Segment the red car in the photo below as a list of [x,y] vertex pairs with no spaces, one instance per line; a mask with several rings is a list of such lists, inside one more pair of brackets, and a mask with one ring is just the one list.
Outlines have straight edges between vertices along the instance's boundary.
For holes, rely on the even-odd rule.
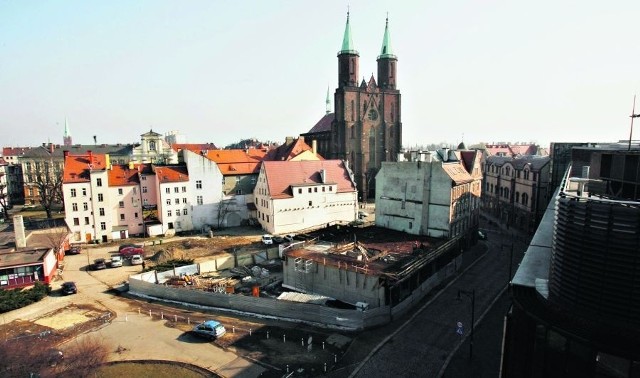
[[144,252],[143,245],[131,244],[124,244],[119,247],[119,254],[125,258],[129,259],[130,258],[134,255],[139,255],[144,256]]

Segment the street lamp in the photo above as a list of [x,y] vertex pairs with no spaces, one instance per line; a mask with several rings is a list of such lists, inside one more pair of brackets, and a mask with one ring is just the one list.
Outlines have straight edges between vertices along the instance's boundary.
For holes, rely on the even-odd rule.
[[457,299],[461,301],[461,294],[463,294],[471,299],[471,325],[470,342],[469,357],[471,361],[473,354],[474,329],[475,313],[475,289],[471,291],[463,290],[458,289]]
[[503,251],[503,247],[505,246],[509,246],[510,244],[510,254],[509,267],[507,285],[508,285],[511,280],[512,274],[512,268],[513,254],[513,250],[514,246],[512,241],[509,245],[509,243],[502,243],[501,246],[501,252]]

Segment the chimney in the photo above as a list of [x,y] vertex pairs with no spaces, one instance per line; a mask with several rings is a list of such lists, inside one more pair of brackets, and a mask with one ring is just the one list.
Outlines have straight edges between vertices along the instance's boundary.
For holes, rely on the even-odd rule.
[[50,153],[53,154],[54,152],[55,147],[51,142],[49,145],[50,149]]
[[293,137],[289,136],[287,136],[285,140],[285,145],[287,145],[287,146],[292,144],[293,142]]
[[14,221],[14,229],[16,249],[22,248],[26,248],[26,242],[25,229],[22,215],[17,215],[13,217]]
[[317,140],[313,139],[315,140],[312,140],[312,152],[315,154],[317,154]]
[[320,171],[321,183],[326,183],[326,171],[325,169],[321,169]]
[[66,160],[66,159],[69,155],[69,151],[67,150],[63,150],[63,156],[65,160]]
[[87,151],[89,160],[89,164],[92,164],[93,162],[93,157],[92,152],[93,151],[89,150]]

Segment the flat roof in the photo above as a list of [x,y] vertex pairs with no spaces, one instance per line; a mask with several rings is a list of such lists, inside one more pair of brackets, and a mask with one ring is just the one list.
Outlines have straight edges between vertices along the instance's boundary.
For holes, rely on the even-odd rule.
[[34,265],[42,263],[46,255],[52,250],[49,248],[36,248],[34,249],[30,249],[11,252],[4,252],[0,253],[0,268],[7,268],[19,266]]

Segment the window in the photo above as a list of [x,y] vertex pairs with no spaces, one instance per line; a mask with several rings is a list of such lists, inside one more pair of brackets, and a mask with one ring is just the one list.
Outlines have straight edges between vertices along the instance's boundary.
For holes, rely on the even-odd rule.
[[167,216],[171,217],[172,215],[172,210],[167,210]]
[[119,206],[120,208],[124,208],[124,201],[119,201]]
[[170,194],[170,189],[168,186],[166,189],[165,187],[165,192],[166,194]]
[[518,203],[519,203],[520,197],[520,193],[516,191],[515,196],[515,202]]
[[123,221],[125,220],[125,214],[120,214],[120,220]]
[[183,215],[188,215],[188,210],[187,209],[183,209]]
[[142,189],[142,193],[147,193],[148,191],[147,187],[145,186],[143,186]]
[[77,226],[80,224],[79,218],[73,218],[73,223],[76,227]]
[[179,193],[179,187],[174,187],[174,193]]
[[197,196],[197,203],[198,205],[202,205],[203,203],[203,197],[201,196]]
[[139,218],[137,217],[139,217],[137,212],[134,213],[134,218],[137,219]]
[[99,208],[99,214],[100,216],[104,216],[105,214],[105,209],[103,208]]
[[334,187],[330,186],[329,187],[329,191],[332,191],[332,188]]
[[118,188],[118,195],[123,195],[123,189],[122,188]]
[[185,193],[186,191],[186,186],[182,186],[182,192]]
[[318,192],[318,188],[316,186],[314,189],[314,193],[317,193]]
[[137,194],[137,187],[133,187],[132,190],[133,194]]
[[100,229],[104,231],[105,229],[106,231],[106,222],[101,222],[100,225]]
[[97,187],[101,187],[102,185],[102,180],[101,178],[97,178],[96,181],[96,185]]
[[312,189],[310,188],[308,188],[308,193],[312,193]]
[[146,181],[147,176],[146,178],[146,176],[141,176],[141,180],[144,181]]
[[171,199],[166,199],[166,205],[171,205]]
[[84,211],[88,211],[88,204],[89,203],[85,202],[83,204],[83,209]]
[[325,192],[326,191],[326,187],[323,186],[322,188],[322,192]]
[[70,192],[70,196],[72,197],[76,197],[77,193],[76,194],[76,189],[71,189]]
[[202,182],[201,180],[197,180],[196,183],[196,189],[202,189]]
[[312,201],[309,201],[308,204],[308,206],[313,206],[312,203]]
[[235,194],[238,195],[242,195],[243,193],[241,189],[237,189],[239,190],[236,190]]
[[299,195],[300,194],[302,193],[302,189],[300,187],[298,190]]
[[98,202],[103,202],[103,195],[104,194],[100,193],[98,195]]
[[85,217],[84,220],[85,222],[84,223],[85,225],[89,225],[90,224],[90,220],[89,217]]
[[180,204],[180,199],[179,198],[175,198],[175,203],[176,205]]
[[72,203],[72,211],[78,211],[78,208],[77,203]]
[[82,196],[87,196],[87,190],[86,188],[82,188]]
[[183,198],[182,201],[183,204],[187,204],[187,198]]

